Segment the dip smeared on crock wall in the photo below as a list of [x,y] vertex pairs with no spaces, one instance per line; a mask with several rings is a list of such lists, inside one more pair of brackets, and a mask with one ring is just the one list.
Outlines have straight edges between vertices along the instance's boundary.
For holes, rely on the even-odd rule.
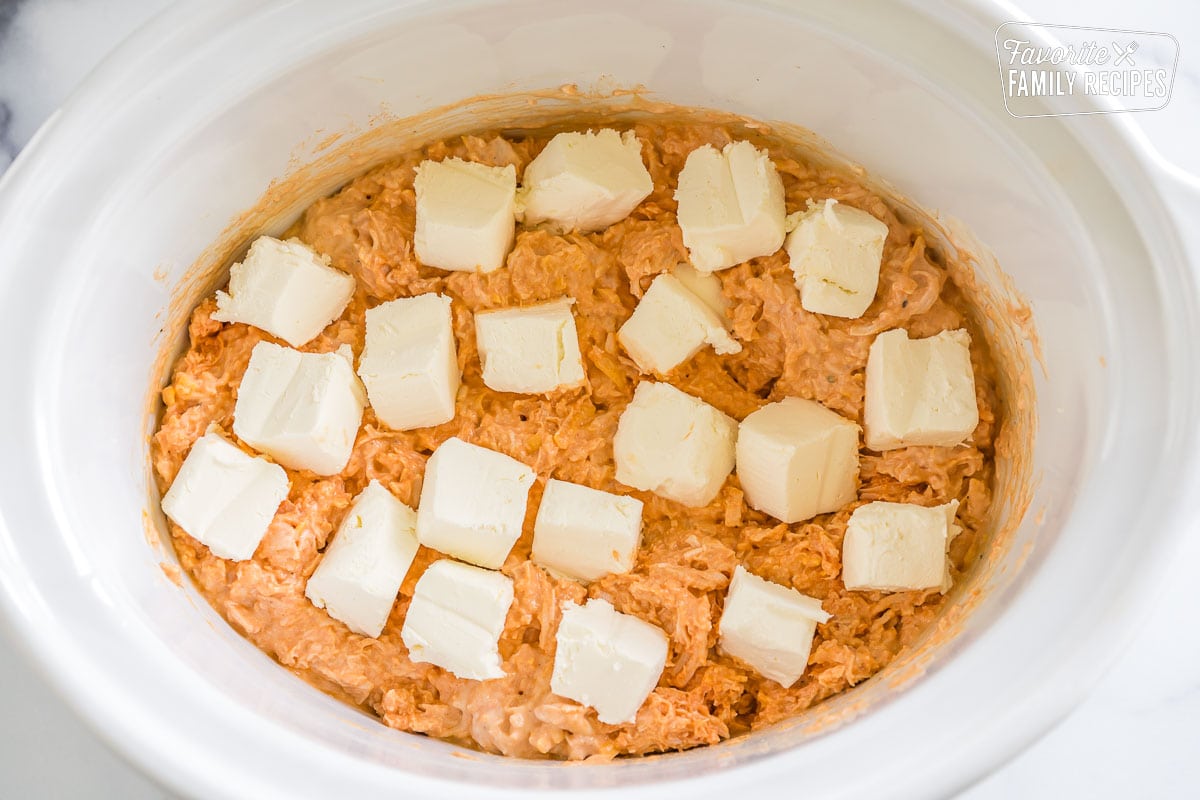
[[[356,280],[345,312],[299,350],[362,356],[367,309],[400,298],[436,292],[449,298],[461,383],[450,422],[406,432],[391,430],[366,406],[347,466],[330,477],[288,468],[290,488],[252,557],[237,562],[219,557],[173,522],[170,526],[180,563],[215,609],[256,645],[315,686],[376,714],[385,724],[506,755],[574,759],[660,752],[711,744],[783,720],[872,676],[925,631],[945,604],[944,585],[916,591],[847,590],[843,574],[843,541],[854,510],[877,501],[949,508],[948,579],[956,580],[980,558],[993,509],[995,443],[1001,421],[995,364],[943,257],[934,254],[920,231],[901,222],[887,203],[846,173],[815,166],[791,150],[767,148],[782,181],[787,212],[831,213],[830,208],[860,209],[887,226],[877,290],[862,316],[847,318],[806,311],[785,249],[717,271],[724,317],[734,342],[715,328],[708,346],[658,378],[640,371],[616,335],[656,277],[692,260],[677,220],[676,189],[687,155],[707,144],[719,151],[735,139],[724,127],[667,122],[638,125],[612,148],[639,146],[654,187],[628,216],[590,233],[558,233],[554,225],[520,225],[504,266],[492,272],[447,272],[422,265],[415,254],[415,167],[453,157],[495,167],[514,166],[518,180],[551,134],[512,139],[493,134],[470,135],[436,143],[381,165],[309,208],[284,238],[296,237]],[[899,327],[914,340],[965,329],[979,422],[962,445],[858,449],[857,498],[834,511],[788,525],[749,506],[736,473],[726,479],[712,501],[697,509],[617,482],[613,443],[619,420],[640,381],[662,380],[738,421],[785,397],[812,400],[859,426],[863,423],[867,354],[878,334]],[[420,547],[378,638],[357,634],[306,598],[306,585],[354,499],[375,480],[405,505],[417,508],[428,457],[451,437],[510,456],[536,472],[520,536],[500,568],[514,590],[498,645],[502,678],[462,679],[433,664],[413,662],[401,634],[417,583],[430,565],[447,555]],[[552,693],[551,678],[564,604],[610,613],[592,598],[661,629],[667,640],[665,669],[631,723],[603,723],[593,708]],[[210,296],[195,309],[189,326],[190,346],[174,367],[152,453],[161,490],[169,489],[191,448],[212,427],[232,441],[238,388],[257,343],[275,340],[255,326],[217,321],[217,300]],[[642,500],[642,540],[632,570],[581,583],[550,573],[530,560],[534,519],[550,477]],[[497,392],[484,384],[474,318],[477,312],[556,301],[570,297],[586,380],[543,395]],[[815,636],[803,674],[787,688],[718,647],[718,625],[736,569],[747,591],[772,592],[764,580],[815,598]]]

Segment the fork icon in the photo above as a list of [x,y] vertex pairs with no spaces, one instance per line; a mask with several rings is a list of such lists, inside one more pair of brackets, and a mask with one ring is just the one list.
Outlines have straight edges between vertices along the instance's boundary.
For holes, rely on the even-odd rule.
[[1139,46],[1136,40],[1132,40],[1127,47],[1123,47],[1118,43],[1113,40],[1112,45],[1116,56],[1113,62],[1114,67],[1122,66],[1126,61],[1131,66],[1136,66],[1132,56]]

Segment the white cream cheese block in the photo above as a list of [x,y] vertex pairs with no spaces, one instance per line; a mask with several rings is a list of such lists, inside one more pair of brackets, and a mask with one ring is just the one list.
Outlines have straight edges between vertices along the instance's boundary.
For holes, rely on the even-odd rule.
[[636,388],[631,402],[621,414],[613,444],[617,480],[627,486],[652,492],[690,507],[702,507],[713,500],[733,468],[737,430],[737,422],[714,407],[665,383],[642,381]]
[[870,348],[866,368],[864,413],[865,445],[872,450],[882,451],[911,446],[957,446],[972,434],[979,420],[974,378],[969,349],[970,337],[966,330],[946,331],[924,339],[910,339],[904,329],[893,329],[877,335]]
[[711,345],[718,354],[734,354],[741,351],[741,346],[728,332],[721,317],[672,274],[662,273],[654,279],[630,317],[618,331],[618,340],[642,371],[664,375],[693,356],[705,345]]
[[376,418],[394,430],[408,430],[438,425],[450,421],[455,416],[455,402],[461,378],[452,323],[451,300],[448,296],[429,293],[413,297],[396,299],[367,310],[365,342],[358,369]]
[[541,152],[525,168],[518,196],[519,215],[524,223],[532,225],[544,223],[559,231],[591,232],[601,230],[627,217],[653,190],[652,179],[642,160],[640,139],[631,131],[621,134],[610,128],[593,132],[565,132],[555,135]]
[[495,167],[450,157],[443,161],[424,160],[416,169],[414,187],[416,196],[415,251],[420,262],[428,266],[451,271],[491,272],[503,266],[515,237],[516,172],[514,166]]
[[344,345],[336,352],[319,354],[302,352],[263,341],[254,346],[249,363],[238,388],[233,429],[239,438],[288,468],[309,470],[319,475],[333,475],[344,469],[349,460],[360,424],[366,399],[364,390],[353,370],[350,347]]
[[536,476],[530,467],[504,454],[451,437],[440,445],[427,462],[417,514],[417,537],[422,545],[471,563],[490,568],[500,568],[522,531],[529,490]]
[[633,567],[641,537],[643,503],[635,498],[611,493],[556,479],[549,479],[546,484],[535,520],[531,559],[535,562],[553,571],[577,580],[592,581],[606,574],[627,572]]
[[728,324],[728,311],[730,303],[723,293],[721,278],[712,273],[700,272],[686,262],[681,262],[674,267],[670,273],[688,290],[703,302],[722,320],[723,324]]
[[560,389],[578,387],[586,381],[574,317],[571,310],[574,299],[563,298],[559,300],[526,307],[518,307],[476,312],[475,317],[476,338],[482,365],[482,377],[485,385],[497,391],[532,394],[544,394]]
[[244,323],[258,328],[298,348],[317,336],[330,323],[341,316],[355,289],[355,281],[352,276],[328,266],[328,259],[296,239],[284,241],[262,235],[253,242],[243,260],[231,266],[228,290],[216,292],[217,310],[211,315],[215,321]]
[[609,724],[633,723],[641,706],[657,685],[665,664],[668,651],[668,638],[663,630],[634,616],[617,612],[607,600],[591,599],[581,606],[571,602],[564,603],[562,617],[556,636],[557,642],[550,688],[555,694],[594,708],[600,721]]
[[873,301],[877,290],[884,245],[888,232],[887,225],[866,212],[830,199],[816,205],[800,216],[796,228],[788,235],[785,246],[804,309],[814,313],[845,318],[860,318]]
[[431,564],[418,580],[402,628],[401,637],[413,662],[435,664],[460,678],[480,681],[504,677],[498,644],[514,594],[513,581],[501,573],[468,565],[444,558]]
[[794,523],[837,510],[857,498],[859,425],[813,401],[790,397],[763,407],[747,416],[739,426],[736,450],[736,470],[748,505],[787,523]]
[[950,582],[947,552],[950,542],[961,530],[954,522],[959,504],[957,500],[934,507],[878,501],[865,504],[854,511],[849,520],[843,542],[843,580],[847,590],[875,590],[887,592],[931,589],[948,590]]
[[396,498],[378,481],[373,481],[357,496],[306,584],[305,594],[313,604],[361,635],[377,638],[385,626],[401,584],[419,548],[415,533],[416,513]]
[[215,556],[240,562],[252,557],[290,488],[288,477],[283,468],[260,457],[250,456],[215,432],[210,431],[194,443],[162,501],[162,511],[190,536],[208,547]]
[[678,203],[677,217],[692,266],[701,272],[708,273],[734,266],[756,257],[769,255],[779,250],[784,243],[786,214],[782,181],[767,153],[743,140],[726,145],[720,152],[708,144],[691,151],[679,175],[675,198]]
[[831,616],[822,609],[820,601],[791,588],[768,581],[747,571],[743,566],[737,565],[724,604],[719,624],[719,646],[726,653],[748,664],[761,674],[787,688],[800,678],[806,668],[817,624],[826,622]]

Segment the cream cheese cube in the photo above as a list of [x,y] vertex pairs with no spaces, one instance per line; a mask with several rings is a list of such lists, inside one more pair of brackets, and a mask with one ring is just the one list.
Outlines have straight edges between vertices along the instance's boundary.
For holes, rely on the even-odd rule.
[[162,499],[163,512],[193,538],[205,545],[217,557],[241,562],[252,557],[290,488],[288,477],[283,468],[260,457],[250,456],[215,432],[209,432],[194,443],[171,486]]
[[788,688],[800,678],[806,668],[817,624],[826,622],[831,616],[821,608],[821,602],[792,588],[773,583],[751,573],[738,564],[729,587],[719,625],[719,646],[726,653],[746,663],[762,675]]
[[365,393],[353,371],[351,350],[345,344],[337,352],[320,354],[305,353],[263,341],[255,346],[237,392],[233,430],[240,439],[286,467],[311,471],[319,475],[333,475],[344,469],[350,458],[365,404]]
[[956,500],[936,507],[878,501],[866,504],[856,509],[849,519],[843,543],[843,582],[848,590],[874,590],[889,592],[938,588],[943,593],[951,587],[947,552],[951,541],[961,530],[954,522],[959,504]]
[[556,635],[557,642],[551,679],[551,691],[560,696],[594,708],[600,721],[609,724],[622,724],[634,721],[641,706],[657,685],[665,665],[668,651],[668,637],[663,630],[634,616],[617,612],[607,600],[591,599],[581,606],[569,601],[563,604],[562,617]]
[[601,230],[627,217],[653,190],[653,181],[642,160],[640,139],[631,131],[620,134],[610,128],[594,132],[566,132],[557,134],[525,169],[518,198],[522,220],[527,224],[550,223],[555,230],[589,232]]
[[535,521],[531,558],[535,562],[562,575],[584,581],[592,581],[606,574],[627,572],[633,567],[641,537],[642,502],[636,498],[619,495],[551,478],[546,485]]
[[328,266],[328,259],[296,239],[283,241],[263,235],[253,242],[243,260],[231,266],[228,290],[216,292],[217,310],[211,315],[215,321],[244,323],[258,328],[298,348],[317,336],[330,323],[340,317],[355,291],[354,277]]
[[787,523],[794,523],[837,510],[857,498],[859,426],[814,401],[790,397],[763,407],[747,416],[739,425],[736,452],[736,469],[748,505]]
[[451,437],[441,444],[427,462],[417,515],[417,536],[421,544],[468,562],[490,568],[500,568],[522,531],[529,490],[536,478],[533,470],[524,464],[501,453]]
[[460,678],[480,681],[504,677],[498,645],[514,595],[513,580],[498,572],[479,568],[447,559],[430,564],[418,581],[400,634],[413,662],[435,664]]
[[714,499],[734,466],[737,422],[716,408],[665,383],[643,381],[637,386],[632,400],[621,415],[613,443],[617,481],[637,489],[647,490],[690,507],[703,507]]
[[723,320],[702,300],[690,291],[674,275],[663,273],[655,278],[630,317],[618,331],[618,340],[642,371],[665,374],[696,354],[706,344],[711,345],[718,354],[733,354],[741,351],[741,346],[725,328]]
[[428,266],[451,271],[490,272],[502,267],[515,238],[516,175],[514,166],[494,167],[450,157],[443,161],[423,161],[416,169],[414,185],[416,200],[415,251],[420,262]]
[[450,421],[455,416],[455,402],[461,379],[451,313],[451,299],[447,296],[430,293],[413,297],[396,299],[367,310],[365,341],[358,372],[365,386],[370,403],[378,419],[394,430],[408,430],[438,425]]
[[723,293],[721,279],[712,273],[701,273],[689,264],[682,262],[675,266],[671,273],[685,288],[697,297],[714,312],[723,323],[727,323],[727,316],[730,303]]
[[878,335],[870,346],[865,376],[866,390],[864,408],[865,445],[872,450],[882,451],[911,446],[957,446],[972,434],[979,421],[974,378],[969,349],[970,337],[966,330],[946,331],[924,339],[911,340],[904,329],[893,329]]
[[888,226],[867,212],[830,200],[811,208],[800,217],[796,228],[788,235],[785,246],[796,283],[800,291],[802,307],[810,312],[845,318],[860,318],[873,301],[877,290],[884,245],[888,232]]
[[571,309],[574,299],[563,298],[559,300],[527,307],[516,307],[475,313],[476,338],[482,365],[482,377],[485,384],[495,391],[533,394],[549,393],[558,389],[578,387],[586,381],[574,318]]
[[373,479],[354,501],[306,585],[305,595],[313,604],[361,635],[377,638],[384,628],[403,580],[410,567],[418,548],[415,532],[416,513]]
[[725,269],[759,256],[769,255],[780,249],[785,239],[785,207],[782,181],[767,153],[744,141],[729,143],[720,151],[707,144],[690,153],[679,175],[675,198],[678,203],[677,215],[692,266],[704,273]]

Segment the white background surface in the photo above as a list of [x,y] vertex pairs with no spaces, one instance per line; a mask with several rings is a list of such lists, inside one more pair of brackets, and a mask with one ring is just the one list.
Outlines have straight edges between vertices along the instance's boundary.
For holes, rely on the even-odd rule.
[[[967,800],[1067,797],[1110,798],[1145,797],[1200,797],[1200,624],[1200,594],[1194,588],[1195,565],[1200,564],[1200,526],[1196,527],[1165,576],[1156,605],[1114,669],[1074,714],[1021,756],[965,793]],[[166,0],[0,0],[0,171],[94,65],[129,32],[167,4]],[[4,636],[0,634],[0,797],[82,797],[157,798],[169,795],[132,770],[78,722],[29,667]],[[1021,5],[1038,22],[1162,31],[1173,34],[1181,43],[1181,59],[1172,102],[1165,110],[1139,115],[1138,120],[1163,158],[1193,175],[1200,175],[1200,61],[1191,60],[1200,49],[1200,5],[1164,0],[1104,0],[1085,5],[1062,0],[1028,0]],[[1200,221],[1179,219],[1194,228]]]

